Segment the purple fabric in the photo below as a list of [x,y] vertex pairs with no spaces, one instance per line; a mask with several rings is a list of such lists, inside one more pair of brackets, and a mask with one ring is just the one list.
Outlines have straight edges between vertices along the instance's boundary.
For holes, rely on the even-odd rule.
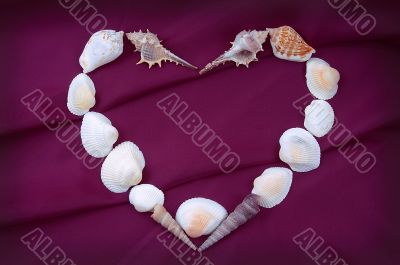
[[[369,173],[362,174],[325,138],[318,139],[322,149],[321,167],[309,173],[295,173],[289,196],[277,207],[262,210],[256,217],[204,253],[213,264],[316,264],[294,241],[293,237],[310,227],[325,241],[319,252],[330,245],[347,264],[398,264],[399,212],[397,190],[400,183],[398,178],[399,122],[400,117],[398,76],[399,46],[398,7],[389,1],[358,1],[376,18],[377,26],[369,35],[361,36],[326,0],[298,1],[158,1],[94,1],[90,4],[108,19],[107,28],[128,31],[148,29],[158,34],[166,47],[192,64],[202,67],[229,48],[236,34],[242,30],[291,25],[317,50],[316,56],[324,59],[341,72],[339,93],[330,102],[338,119],[376,158],[377,163]],[[90,170],[22,103],[20,99],[38,88],[54,103],[48,111],[59,107],[75,125],[80,126],[81,118],[69,113],[66,104],[68,84],[81,70],[78,59],[90,34],[56,1],[7,1],[1,5],[1,53],[0,136],[1,167],[0,204],[0,264],[44,264],[20,239],[35,228],[40,228],[75,264],[180,264],[179,260],[156,238],[164,230],[152,220],[148,214],[136,212],[128,201],[128,193],[116,194],[109,192],[100,181],[100,166]],[[96,106],[92,109],[109,117],[120,133],[118,143],[128,140],[135,142],[144,153],[146,160],[143,182],[156,185],[166,193],[165,206],[173,215],[184,200],[196,196],[212,199],[220,203],[230,212],[251,191],[253,179],[269,166],[285,166],[278,158],[279,138],[284,131],[292,127],[302,127],[303,117],[291,104],[309,92],[305,82],[305,64],[280,60],[274,57],[268,41],[264,45],[265,51],[258,54],[259,61],[250,64],[249,69],[228,63],[201,77],[197,72],[171,63],[163,63],[162,68],[137,65],[139,55],[125,37],[123,54],[115,61],[89,74],[96,86]],[[175,92],[189,106],[187,111],[195,111],[240,158],[240,166],[233,172],[225,175],[180,128],[156,106],[156,102]],[[199,246],[207,238],[203,237],[192,241]]]

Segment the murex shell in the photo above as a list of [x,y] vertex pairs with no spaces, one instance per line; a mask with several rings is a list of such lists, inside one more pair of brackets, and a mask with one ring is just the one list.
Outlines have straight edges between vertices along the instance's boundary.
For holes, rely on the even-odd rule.
[[164,193],[159,189],[153,185],[149,184],[139,184],[141,185],[134,186],[131,190],[129,196],[129,200],[130,202],[138,212],[148,212],[154,209],[156,205],[164,205]]
[[338,83],[340,79],[340,75],[338,71],[330,66],[327,62],[321,59],[317,58],[311,58],[306,65],[306,78],[307,86],[312,94],[318,99],[327,100],[332,98],[336,95],[338,88]]
[[158,38],[156,34],[152,33],[147,30],[147,32],[142,32],[141,30],[138,32],[126,33],[127,38],[133,43],[136,49],[135,51],[139,51],[141,54],[141,60],[136,64],[144,63],[144,62],[148,63],[150,69],[154,64],[158,64],[161,68],[162,61],[169,61],[194,69],[198,68],[179,57],[174,54],[165,48],[163,46]]
[[309,132],[304,129],[300,128],[292,128],[285,131],[279,140],[280,146],[279,156],[282,161],[288,164],[293,171],[300,172],[307,172],[317,168],[320,164],[320,159],[321,153],[319,144],[316,140]]
[[258,202],[261,207],[267,208],[271,208],[277,205],[283,201],[286,197],[289,191],[292,181],[293,172],[287,168],[277,167],[272,167],[267,169],[258,177],[254,180],[252,193],[260,196]]
[[94,106],[96,102],[95,97],[96,90],[93,82],[90,77],[83,73],[76,76],[71,82],[68,92],[67,101],[67,106],[70,112],[76,115],[80,116],[86,113]]
[[292,61],[303,62],[309,60],[312,55],[315,51],[312,47],[307,44],[303,39],[294,29],[289,26],[281,26],[283,27],[268,29],[270,34],[270,41],[273,51],[274,55],[278,58]]
[[226,218],[227,212],[225,208],[221,205],[214,201],[208,199],[202,198],[194,198],[187,200],[180,205],[176,213],[176,219],[179,224],[189,237],[195,238],[199,237],[203,235],[207,235],[214,231],[219,224]]
[[84,49],[79,59],[79,62],[82,68],[84,73],[88,73],[103,65],[108,63],[114,60],[122,54],[123,48],[123,36],[124,32],[122,31],[117,32],[113,30],[102,30],[95,33],[91,36]]
[[334,123],[334,111],[330,104],[323,100],[313,100],[310,105],[305,108],[305,114],[304,127],[312,134],[317,137],[322,137],[326,135],[332,128]]
[[84,115],[81,128],[81,137],[82,143],[86,151],[92,156],[98,158],[105,157],[112,149],[114,144],[117,140],[119,135],[117,129],[111,125],[111,121],[101,113],[93,112],[89,112]]
[[131,142],[127,141],[120,144],[113,149],[108,155],[104,161],[102,165],[101,172],[101,178],[103,183],[110,191],[118,193],[125,192],[132,186],[136,185],[141,181],[142,177],[142,171],[145,165],[145,161],[144,157],[142,153],[136,145]]
[[248,68],[249,63],[253,61],[257,61],[256,53],[263,50],[262,46],[266,39],[268,35],[268,30],[264,31],[255,31],[257,30],[247,31],[244,30],[236,35],[234,42],[231,42],[232,45],[230,49],[221,55],[212,62],[206,65],[199,73],[202,74],[207,72],[221,64],[223,64],[228,61],[232,61],[236,63],[236,66],[244,65]]

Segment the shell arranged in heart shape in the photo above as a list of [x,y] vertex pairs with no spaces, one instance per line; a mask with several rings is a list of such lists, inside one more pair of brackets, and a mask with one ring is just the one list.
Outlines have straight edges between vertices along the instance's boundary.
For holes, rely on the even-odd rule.
[[332,128],[334,123],[334,111],[330,104],[323,100],[313,100],[310,105],[305,108],[305,114],[304,127],[312,134],[317,137],[322,137],[326,135]]
[[93,112],[89,112],[84,115],[81,128],[81,137],[82,143],[86,151],[92,156],[98,158],[105,157],[112,149],[114,144],[117,140],[119,135],[117,129],[111,125],[111,121],[101,113]]
[[102,30],[95,33],[91,36],[84,49],[79,59],[79,62],[82,68],[84,73],[88,73],[103,65],[108,63],[114,60],[122,54],[123,48],[123,36],[124,32],[122,31],[117,32],[113,30]]
[[147,32],[142,32],[141,30],[138,32],[126,33],[127,38],[133,43],[136,49],[135,51],[139,51],[141,54],[141,60],[136,64],[144,63],[144,62],[148,63],[150,69],[154,64],[158,64],[161,68],[162,61],[169,61],[194,69],[198,68],[177,56],[165,48],[163,46],[157,36],[157,35],[152,33],[147,30]]
[[307,86],[312,94],[318,99],[327,100],[332,98],[336,95],[338,88],[338,83],[340,79],[340,75],[338,71],[330,66],[327,62],[321,59],[317,58],[311,58],[306,65],[306,78]]
[[90,77],[83,73],[76,76],[72,81],[69,87],[67,99],[67,106],[70,112],[74,114],[79,116],[83,115],[89,111],[96,103],[95,96],[96,90],[93,82]]
[[266,39],[268,35],[268,30],[264,31],[258,31],[254,30],[250,31],[246,31],[244,30],[237,34],[235,38],[234,42],[231,42],[232,46],[229,50],[225,52],[217,58],[212,62],[206,65],[199,73],[202,74],[207,72],[221,64],[223,64],[228,61],[232,61],[236,63],[236,66],[244,65],[248,68],[249,63],[253,61],[257,61],[256,53],[263,50],[262,46]]
[[214,201],[208,199],[202,198],[193,198],[188,200],[187,200],[180,205],[176,213],[176,219],[179,224],[189,237],[196,238],[201,236],[210,234],[222,221],[227,216],[227,212],[223,206]]
[[144,157],[142,153],[136,145],[131,142],[127,141],[120,144],[113,149],[108,155],[104,161],[102,165],[101,172],[101,179],[103,183],[109,190],[113,192],[118,193],[126,192],[130,187],[140,183],[142,176],[142,171],[145,165],[145,161]]
[[321,154],[320,147],[318,143],[314,137],[307,131],[301,128],[292,128],[285,131],[279,140],[280,146],[279,156],[282,161],[288,164],[293,171],[300,172],[307,172],[317,168],[320,164],[320,158]]
[[164,193],[159,189],[153,185],[149,184],[139,184],[141,185],[134,186],[131,190],[129,196],[129,200],[130,202],[138,212],[147,212],[152,211],[157,204],[164,205]]
[[278,58],[292,61],[303,62],[309,60],[312,55],[315,51],[312,47],[307,44],[303,39],[294,29],[289,26],[281,26],[283,27],[267,29],[270,34],[270,41],[273,51],[274,55]]

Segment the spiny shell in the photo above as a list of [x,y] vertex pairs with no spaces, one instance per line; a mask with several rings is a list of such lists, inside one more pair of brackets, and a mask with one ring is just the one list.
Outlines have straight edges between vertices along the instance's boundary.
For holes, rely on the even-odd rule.
[[338,71],[330,66],[327,62],[321,59],[317,58],[311,58],[306,65],[306,76],[307,86],[312,94],[318,99],[327,100],[332,98],[336,95],[338,88],[338,83],[340,79],[340,75]]
[[98,158],[104,157],[113,149],[113,144],[117,141],[118,137],[118,132],[116,128],[111,125],[111,121],[101,113],[93,112],[89,112],[84,115],[81,128],[81,135],[82,143],[86,151],[92,156]]
[[142,171],[145,165],[145,160],[142,153],[136,145],[131,142],[127,141],[120,144],[113,149],[108,155],[102,165],[101,172],[101,178],[103,183],[110,191],[118,193],[125,192],[132,186],[136,185],[141,181],[142,177]]
[[272,167],[265,170],[262,175],[256,178],[253,183],[254,187],[252,193],[260,196],[259,203],[260,206],[266,208],[271,208],[282,202],[287,195],[289,191],[292,182],[292,178],[293,174],[291,170],[281,167]]
[[70,112],[74,114],[79,116],[83,115],[89,111],[95,104],[96,100],[95,99],[95,94],[96,92],[94,84],[90,77],[83,73],[76,76],[71,82],[68,92],[67,102],[67,106]]
[[136,49],[135,51],[139,51],[141,54],[141,60],[136,64],[144,63],[144,62],[148,63],[150,69],[154,64],[158,64],[161,68],[162,61],[170,61],[193,69],[197,69],[197,68],[181,58],[177,56],[165,48],[163,46],[157,36],[157,35],[152,33],[147,30],[147,32],[142,32],[141,30],[138,32],[126,33],[127,38],[133,43]]
[[202,198],[194,198],[187,200],[180,205],[176,213],[176,220],[189,237],[195,238],[199,237],[203,235],[207,235],[211,233],[222,221],[227,215],[227,212],[223,206],[214,201],[208,199]]
[[293,128],[284,132],[279,141],[281,147],[279,152],[279,156],[282,161],[288,164],[293,171],[300,172],[307,172],[317,168],[319,166],[321,153],[319,144],[313,136],[307,131],[301,128]]
[[301,62],[307,61],[312,55],[315,51],[312,47],[308,45],[296,31],[292,28],[288,26],[283,26],[278,28],[268,29],[271,37],[270,40],[274,55],[278,58],[286,60]]
[[139,212],[147,212],[152,211],[157,204],[162,205],[164,204],[164,193],[159,189],[153,185],[149,184],[139,184],[141,185],[134,186],[131,190],[129,196],[129,201],[135,208]]
[[263,50],[262,46],[266,39],[268,35],[268,30],[264,31],[255,31],[257,30],[247,31],[244,30],[236,35],[234,42],[231,42],[232,46],[228,51],[221,55],[212,62],[206,65],[199,73],[202,74],[207,72],[221,64],[223,64],[228,61],[232,61],[236,63],[236,66],[244,65],[248,68],[249,63],[253,61],[257,61],[256,53]]
[[313,100],[310,105],[305,108],[305,114],[304,127],[312,134],[317,137],[322,137],[328,133],[332,129],[334,122],[334,111],[330,104],[323,100]]
[[114,60],[122,54],[123,48],[123,36],[124,32],[122,31],[117,32],[113,30],[102,30],[95,33],[91,36],[84,49],[79,59],[79,62],[82,68],[84,73],[88,73],[103,65],[108,63]]

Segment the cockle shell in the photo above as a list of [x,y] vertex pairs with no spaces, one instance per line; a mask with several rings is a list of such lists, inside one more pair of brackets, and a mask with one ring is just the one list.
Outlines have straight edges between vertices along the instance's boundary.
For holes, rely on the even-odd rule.
[[161,68],[162,61],[169,61],[174,62],[178,65],[179,64],[194,69],[198,68],[179,57],[174,54],[165,48],[163,46],[157,36],[157,35],[152,33],[147,30],[147,32],[142,32],[141,30],[138,32],[126,33],[127,38],[133,43],[135,47],[135,51],[139,51],[141,54],[141,60],[136,64],[144,63],[144,62],[148,63],[150,69],[154,64],[158,64]]
[[254,180],[252,193],[261,196],[258,202],[261,207],[267,208],[271,208],[282,202],[287,195],[289,191],[292,181],[293,172],[287,168],[277,167],[272,167],[267,169],[258,177]]
[[92,156],[98,158],[105,157],[112,149],[114,144],[117,140],[119,135],[117,129],[111,125],[111,121],[101,113],[93,112],[89,112],[84,115],[81,128],[81,135],[82,143],[86,151]]
[[305,42],[301,36],[292,28],[288,26],[281,26],[283,27],[267,29],[270,33],[270,41],[273,51],[274,55],[278,58],[292,61],[303,62],[309,60],[313,53],[315,53],[315,50]]
[[340,79],[340,75],[338,71],[330,66],[327,62],[321,59],[317,58],[311,58],[306,65],[306,78],[307,86],[312,94],[318,99],[327,100],[332,98],[336,95],[338,88],[338,83]]
[[90,77],[83,73],[76,76],[72,81],[69,87],[67,99],[67,106],[70,112],[74,114],[79,116],[83,115],[89,111],[95,104],[96,100],[95,99],[95,94],[96,92],[94,84]]
[[113,30],[102,30],[95,33],[91,36],[84,49],[79,59],[79,62],[82,68],[84,73],[88,73],[103,65],[108,63],[114,60],[122,54],[123,48],[123,36],[124,32],[122,31],[117,32]]
[[227,212],[223,206],[214,201],[208,199],[202,198],[193,198],[188,200],[187,200],[180,205],[176,213],[176,219],[177,221],[189,237],[196,238],[201,236],[210,234],[222,221],[227,215]]
[[309,132],[304,129],[300,128],[293,128],[286,131],[282,135],[279,140],[280,146],[279,156],[282,161],[288,164],[293,171],[300,172],[307,172],[317,168],[320,164],[320,159],[321,153],[319,144],[316,140]]
[[310,105],[305,108],[305,114],[304,127],[312,134],[317,137],[322,137],[328,133],[332,129],[334,122],[334,111],[330,104],[323,100],[313,100]]
[[135,208],[139,212],[147,212],[152,211],[157,204],[162,205],[164,204],[164,193],[159,189],[153,185],[149,184],[139,184],[141,185],[134,186],[131,190],[129,196],[129,201]]
[[145,165],[145,161],[144,157],[142,153],[136,145],[131,142],[127,141],[120,144],[113,149],[108,155],[104,161],[102,165],[101,172],[101,178],[104,185],[111,191],[117,193],[125,192],[132,186],[136,185],[141,181],[142,177],[142,171]]
[[257,30],[247,31],[244,30],[236,35],[234,42],[231,42],[232,46],[229,50],[225,52],[217,58],[212,62],[206,65],[199,73],[202,74],[207,72],[221,64],[223,64],[228,61],[232,61],[236,63],[236,66],[244,65],[248,68],[249,63],[253,61],[257,61],[256,55],[259,51],[263,51],[262,46],[266,39],[268,35],[268,30],[264,31],[255,31]]

